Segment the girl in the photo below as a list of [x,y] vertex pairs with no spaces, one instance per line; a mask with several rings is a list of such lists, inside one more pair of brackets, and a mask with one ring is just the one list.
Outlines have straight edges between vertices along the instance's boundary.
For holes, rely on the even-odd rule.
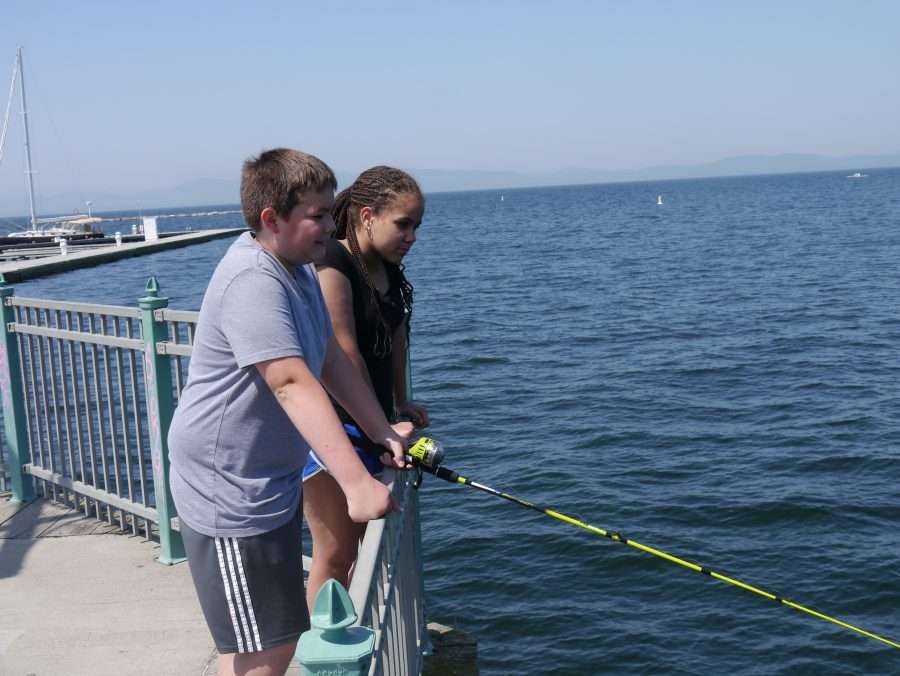
[[[404,275],[402,261],[413,245],[424,213],[424,197],[415,179],[399,169],[379,165],[362,173],[351,186],[337,195],[333,211],[336,228],[334,238],[328,242],[324,259],[319,265],[319,277],[337,341],[374,392],[387,417],[406,416],[419,428],[429,425],[426,407],[407,398],[406,371],[408,338],[414,290]],[[306,595],[310,609],[321,585],[332,577],[347,587],[365,525],[350,520],[345,494],[318,458],[311,454],[304,469],[304,513],[312,536],[313,554]],[[381,473],[382,463],[365,450],[384,451],[369,440],[347,412],[336,405],[339,416],[360,457],[373,476]]]

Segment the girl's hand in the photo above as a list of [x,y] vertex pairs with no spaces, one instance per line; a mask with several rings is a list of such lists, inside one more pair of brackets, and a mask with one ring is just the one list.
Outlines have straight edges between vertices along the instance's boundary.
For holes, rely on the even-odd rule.
[[398,416],[407,417],[410,419],[417,429],[426,428],[430,423],[428,413],[426,407],[420,403],[412,400],[408,400],[396,406]]
[[380,442],[388,450],[380,456],[381,462],[386,466],[401,469],[408,469],[412,466],[407,462],[406,452],[410,437],[414,430],[413,424],[409,422],[402,422],[391,425],[388,432]]

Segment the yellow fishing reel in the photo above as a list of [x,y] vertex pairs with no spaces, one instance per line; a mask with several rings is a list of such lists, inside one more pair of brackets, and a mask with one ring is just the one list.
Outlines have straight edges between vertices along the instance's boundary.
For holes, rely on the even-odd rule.
[[418,489],[421,484],[423,477],[423,470],[433,473],[439,468],[444,459],[444,450],[441,443],[429,437],[421,437],[413,444],[408,448],[407,453],[412,460],[415,467],[416,474],[416,478],[413,484],[414,488]]
[[429,437],[420,437],[407,451],[408,455],[416,462],[429,468],[435,468],[441,465],[444,460],[444,450],[441,443]]

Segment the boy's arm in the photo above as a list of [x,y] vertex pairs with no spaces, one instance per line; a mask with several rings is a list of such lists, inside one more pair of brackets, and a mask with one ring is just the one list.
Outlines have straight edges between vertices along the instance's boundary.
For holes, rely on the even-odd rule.
[[338,343],[335,337],[330,336],[325,359],[322,367],[321,378],[322,383],[328,391],[359,425],[371,440],[385,446],[392,456],[392,464],[396,467],[407,468],[404,439],[412,432],[412,426],[407,423],[400,423],[392,427],[385,417],[380,405],[372,390]]
[[392,509],[392,500],[389,492],[383,484],[369,475],[354,451],[326,393],[310,371],[303,359],[298,357],[286,357],[257,363],[257,369],[294,425],[323,461],[347,497],[349,515],[354,521],[361,522],[379,518]]

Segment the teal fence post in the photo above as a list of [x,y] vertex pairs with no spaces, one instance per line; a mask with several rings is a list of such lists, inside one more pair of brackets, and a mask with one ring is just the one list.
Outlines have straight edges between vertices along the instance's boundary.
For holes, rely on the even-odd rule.
[[156,343],[168,341],[168,328],[166,322],[156,320],[155,311],[168,306],[168,298],[159,296],[159,287],[156,277],[151,277],[146,284],[146,296],[139,299],[139,305],[142,312],[142,330],[144,341],[144,376],[147,410],[152,457],[153,481],[159,524],[160,552],[158,562],[171,565],[185,560],[184,546],[179,532],[172,528],[171,521],[177,514],[169,487],[169,464],[167,438],[175,407],[170,357],[164,354],[157,354]]
[[311,628],[301,635],[295,657],[300,664],[302,676],[321,676],[337,674],[344,676],[360,676],[368,673],[375,642],[374,630],[366,627],[352,626],[357,617],[351,600],[345,588],[334,579],[330,579],[321,588],[317,594],[311,618]]
[[0,334],[0,382],[5,430],[6,454],[13,499],[22,502],[32,501],[35,496],[33,481],[23,470],[23,466],[29,459],[29,448],[25,414],[18,341],[14,333],[9,330],[9,325],[15,321],[15,313],[13,307],[7,304],[7,299],[13,296],[15,290],[7,285],[0,274],[0,307],[2,307],[2,334]]

